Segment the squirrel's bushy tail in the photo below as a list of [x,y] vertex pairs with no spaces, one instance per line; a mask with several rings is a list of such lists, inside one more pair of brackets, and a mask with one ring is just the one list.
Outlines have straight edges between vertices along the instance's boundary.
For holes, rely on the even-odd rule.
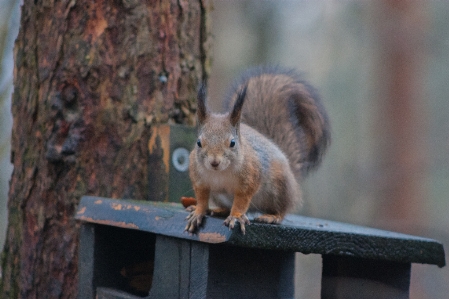
[[300,178],[319,165],[326,150],[330,143],[330,128],[327,114],[315,89],[304,81],[300,77],[295,71],[268,67],[260,67],[246,71],[234,85],[232,91],[225,102],[226,109],[231,108],[235,100],[237,92],[246,85],[247,87],[245,103],[243,108],[241,120],[271,139],[282,149],[289,159],[293,171]]

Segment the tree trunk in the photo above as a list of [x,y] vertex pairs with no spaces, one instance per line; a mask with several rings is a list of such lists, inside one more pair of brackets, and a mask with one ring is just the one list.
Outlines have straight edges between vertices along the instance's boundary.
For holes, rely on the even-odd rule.
[[392,229],[410,233],[417,233],[417,229],[425,222],[426,216],[424,207],[425,197],[425,176],[427,163],[426,158],[426,119],[428,119],[424,86],[426,66],[425,62],[426,30],[428,28],[426,3],[421,1],[393,0],[384,0],[376,3],[378,7],[377,14],[375,18],[379,58],[377,69],[379,79],[375,90],[379,93],[377,127],[378,132],[376,150],[379,160],[378,169],[380,176],[377,188],[380,200],[377,218],[379,223],[386,229]]
[[12,138],[12,161],[14,168],[9,191],[9,224],[1,264],[0,298],[76,298],[78,225],[73,218],[78,201],[82,195],[87,194],[119,198],[148,199],[148,144],[151,125],[170,122],[193,124],[194,118],[196,89],[199,82],[207,78],[209,63],[209,29],[207,18],[210,7],[207,0],[190,1],[174,0],[146,1],[129,0],[115,1],[51,1],[37,1],[25,0],[22,8],[21,27],[15,48],[14,92],[12,106],[14,120]]

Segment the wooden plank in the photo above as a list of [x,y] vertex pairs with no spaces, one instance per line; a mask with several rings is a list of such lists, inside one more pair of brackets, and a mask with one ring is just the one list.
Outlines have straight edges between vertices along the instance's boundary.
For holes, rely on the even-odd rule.
[[364,298],[368,299],[372,298],[399,299],[404,299],[409,298],[410,273],[411,267],[410,263],[401,263],[397,262],[373,260],[349,257],[325,255],[323,259],[322,284],[321,298],[325,299],[352,298]]
[[[153,234],[127,230],[119,227],[98,225],[89,223],[85,223],[81,226],[80,233],[79,268],[79,280],[78,299],[85,299],[96,298],[98,287],[119,289],[127,291],[131,295],[143,295],[148,294],[151,284],[152,269],[142,269],[138,270],[147,272],[138,274],[146,274],[137,278],[132,270],[137,265],[154,260],[155,235]],[[125,268],[128,273],[124,274]],[[146,282],[141,280],[146,278]]]
[[179,125],[159,125],[151,127],[151,137],[148,144],[149,154],[148,176],[149,182],[149,201],[179,202],[180,196],[194,196],[193,191],[188,174],[189,154],[196,139],[196,130],[194,127]]
[[[175,239],[177,242],[180,250],[179,269],[179,299],[189,299],[190,283],[191,277],[190,272],[192,260],[192,256],[191,249],[192,245],[190,241],[184,240]],[[207,270],[207,263],[206,268]],[[160,257],[155,257],[158,258]]]
[[193,299],[200,298],[206,298],[207,286],[210,265],[209,264],[209,245],[197,242],[190,242],[191,246],[190,265],[190,271],[189,276],[190,280],[189,291],[189,298]]
[[77,299],[86,299],[95,298],[94,275],[94,260],[95,238],[95,225],[87,223],[81,226],[80,231],[80,241],[79,245],[82,250],[79,251],[78,260],[79,269],[78,272],[78,292]]
[[434,264],[441,267],[445,265],[445,257],[443,245],[434,240],[358,226],[301,216],[290,215],[279,225],[272,225],[253,223],[247,227],[246,235],[242,234],[239,229],[229,230],[223,224],[223,218],[205,217],[203,227],[195,234],[191,235],[184,232],[186,212],[180,204],[117,200],[86,196],[81,199],[76,218],[83,221],[141,230],[163,235],[209,243],[224,243],[247,247],[263,249],[293,251],[307,253],[327,254],[393,261],[405,263],[419,263]]
[[197,139],[197,131],[195,127],[178,125],[171,125],[170,136],[170,160],[169,183],[169,197],[167,201],[179,203],[181,196],[189,196],[193,198],[194,194],[188,171],[189,159],[189,155]]
[[151,129],[151,135],[148,147],[149,147],[148,169],[149,191],[149,196],[148,200],[161,201],[168,201],[168,186],[169,175],[170,137],[170,126],[166,125],[162,125],[160,126],[153,126]]
[[265,249],[244,248],[233,246],[226,246],[210,245],[209,258],[209,268],[207,292],[207,298],[219,299],[232,298],[257,298],[261,299],[282,298],[289,299],[294,297],[294,253],[292,252],[263,250]]
[[164,236],[158,235],[156,242],[153,280],[149,298],[180,298],[180,287],[181,275],[180,271],[181,261],[186,258],[189,262],[189,255],[182,251],[182,242],[173,238],[168,238]]
[[208,272],[208,246],[204,244],[158,235],[156,245],[154,273],[152,287],[148,298],[183,298],[187,299],[206,298],[206,292]]
[[100,287],[95,290],[97,294],[95,298],[98,299],[141,299],[144,297],[136,296],[135,296],[123,291],[111,288]]

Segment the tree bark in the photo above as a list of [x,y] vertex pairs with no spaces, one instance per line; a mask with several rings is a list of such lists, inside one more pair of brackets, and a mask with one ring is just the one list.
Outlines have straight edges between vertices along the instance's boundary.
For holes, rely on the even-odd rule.
[[11,160],[14,166],[9,193],[9,224],[1,264],[0,298],[76,298],[78,225],[73,218],[79,198],[85,194],[119,198],[148,199],[148,181],[147,177],[149,128],[154,124],[171,122],[189,124],[195,123],[195,99],[198,83],[207,78],[209,66],[209,39],[208,13],[210,6],[207,0],[190,1],[174,0],[146,1],[131,0],[101,1],[74,0],[68,1],[37,1],[25,0],[22,8],[21,27],[15,48],[14,92],[12,106],[13,117],[12,150]]

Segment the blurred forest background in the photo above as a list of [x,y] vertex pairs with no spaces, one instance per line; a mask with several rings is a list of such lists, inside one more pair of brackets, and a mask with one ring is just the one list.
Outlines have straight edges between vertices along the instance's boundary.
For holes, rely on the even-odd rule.
[[[215,1],[211,19],[214,36],[214,50],[209,92],[215,110],[220,110],[220,102],[233,78],[248,67],[263,64],[279,65],[298,69],[304,74],[304,78],[318,89],[329,113],[333,130],[333,142],[321,168],[305,181],[305,203],[300,213],[304,215],[352,223],[434,238],[443,242],[448,253],[449,247],[449,94],[449,1],[262,1],[257,0],[233,1]],[[0,52],[2,56],[0,68],[0,249],[3,245],[7,218],[6,205],[9,179],[12,169],[9,162],[10,148],[9,144],[12,118],[10,110],[13,64],[13,43],[18,31],[19,17],[19,0],[0,0]],[[439,270],[436,266],[412,265],[411,298],[445,298],[449,293],[449,266]],[[319,255],[298,255],[297,298],[319,298],[321,268]]]

